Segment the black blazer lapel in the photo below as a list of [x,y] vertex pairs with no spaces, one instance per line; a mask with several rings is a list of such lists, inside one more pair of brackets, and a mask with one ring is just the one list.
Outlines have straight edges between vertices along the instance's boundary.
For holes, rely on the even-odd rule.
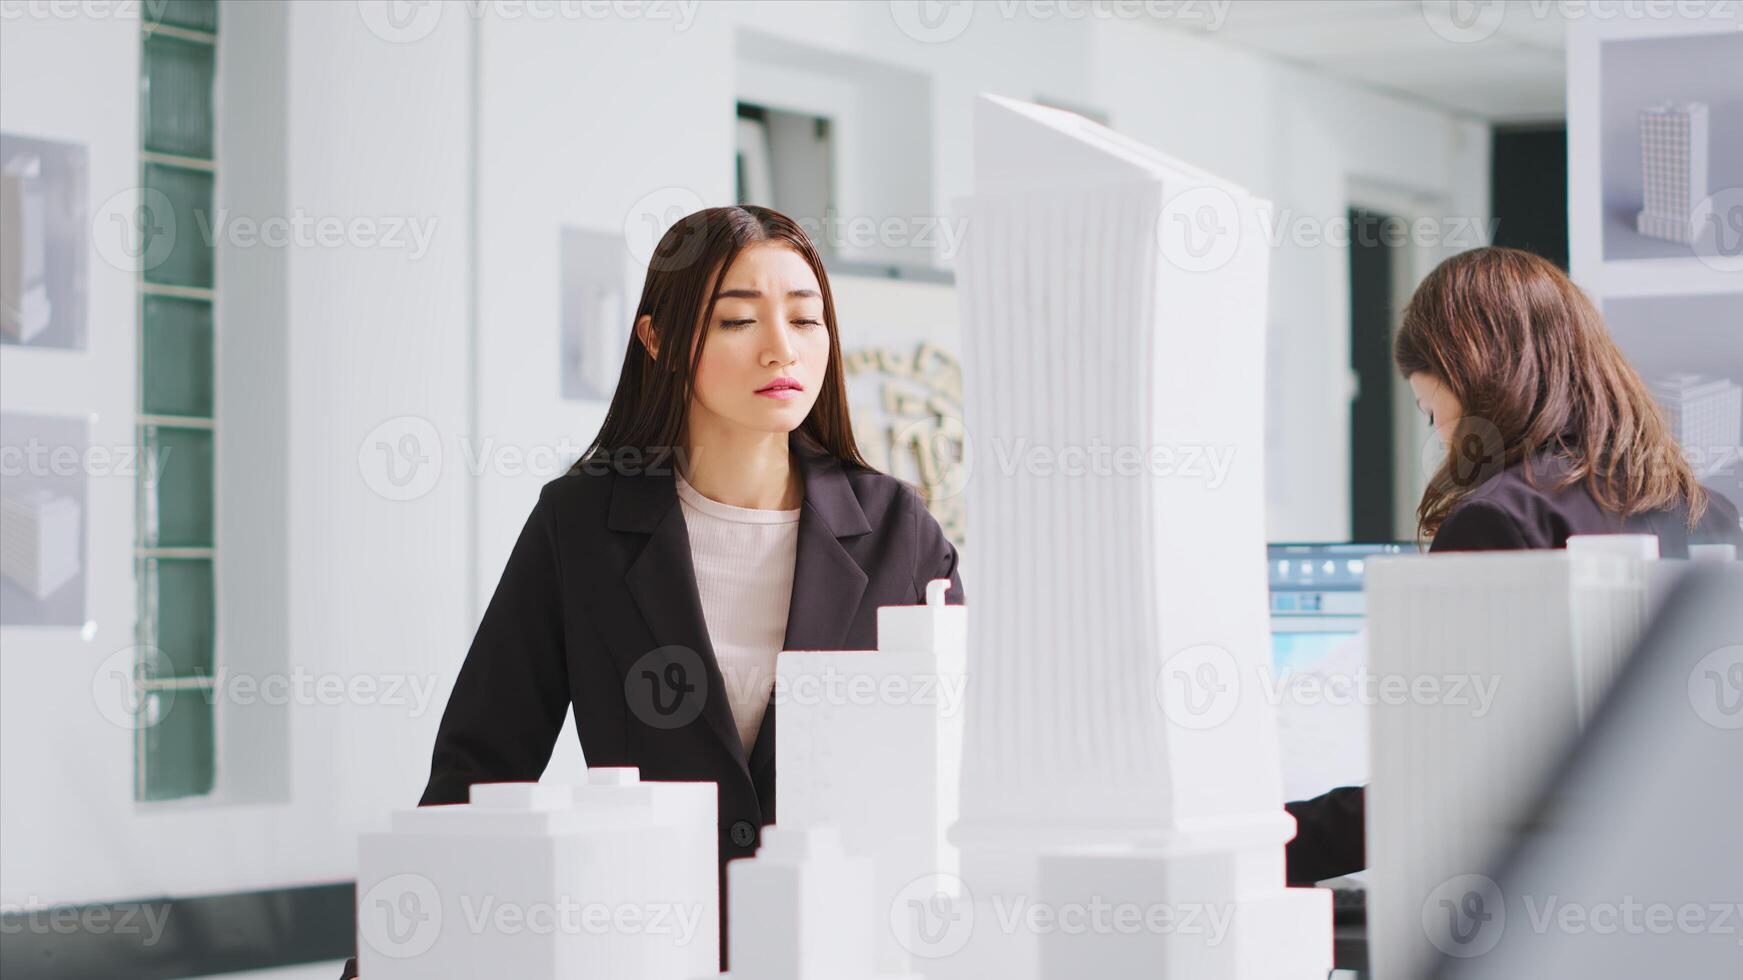
[[[748,765],[732,714],[724,679],[708,636],[685,524],[676,496],[674,481],[669,474],[615,477],[610,525],[615,530],[650,534],[649,541],[625,574],[625,584],[644,620],[660,647],[676,647],[695,652],[695,658],[684,654],[659,658],[658,669],[669,673],[672,662],[685,664],[684,675],[691,673],[699,659],[705,682],[700,716],[739,768],[748,774]],[[680,675],[677,683],[693,684],[696,679]],[[668,684],[667,676],[655,676],[651,683]],[[628,670],[639,671],[647,664],[630,664]],[[639,683],[641,679],[630,676],[629,683]]]
[[[838,459],[805,447],[797,435],[790,442],[794,458],[801,466],[805,489],[796,554],[794,577],[783,650],[840,650],[856,616],[869,579],[840,540],[870,533],[870,526]],[[776,707],[773,695],[766,708],[748,764],[753,778],[774,761],[776,740]],[[774,799],[762,800],[765,815],[773,813]]]

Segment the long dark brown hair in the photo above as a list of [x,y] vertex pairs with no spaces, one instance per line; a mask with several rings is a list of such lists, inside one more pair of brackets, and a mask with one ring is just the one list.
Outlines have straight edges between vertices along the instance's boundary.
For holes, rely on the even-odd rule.
[[[1505,467],[1546,454],[1553,462],[1557,489],[1582,481],[1600,507],[1625,516],[1686,504],[1689,527],[1695,527],[1706,507],[1706,496],[1645,384],[1615,345],[1594,305],[1557,266],[1531,253],[1504,247],[1483,247],[1446,259],[1423,281],[1408,304],[1394,348],[1395,365],[1406,378],[1423,371],[1447,386],[1463,407],[1444,460],[1430,479],[1417,511],[1419,537],[1431,538],[1454,507]],[[1533,479],[1533,464],[1526,464],[1525,477]]]
[[[581,472],[594,463],[624,461],[633,456],[639,465],[658,466],[679,450],[692,395],[694,381],[725,272],[744,248],[763,242],[782,242],[802,257],[817,278],[829,340],[828,362],[818,398],[797,431],[801,448],[825,453],[853,466],[870,469],[858,450],[851,428],[835,309],[826,272],[814,246],[802,229],[787,216],[766,208],[748,205],[705,209],[682,218],[664,233],[653,254],[635,318],[650,317],[657,350],[668,352],[666,357],[654,358],[637,331],[632,329],[618,384],[598,436],[569,472]],[[689,349],[690,357],[672,356]]]

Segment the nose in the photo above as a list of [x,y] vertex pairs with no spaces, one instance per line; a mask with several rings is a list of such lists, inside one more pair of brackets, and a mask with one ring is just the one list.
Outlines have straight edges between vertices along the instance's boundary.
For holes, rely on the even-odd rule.
[[762,363],[769,368],[793,363],[796,358],[794,346],[784,326],[775,322],[772,326],[772,335],[765,342],[761,356]]

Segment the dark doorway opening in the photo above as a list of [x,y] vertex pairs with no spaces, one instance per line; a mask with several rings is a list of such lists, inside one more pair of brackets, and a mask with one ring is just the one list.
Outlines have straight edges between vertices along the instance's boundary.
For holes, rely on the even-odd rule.
[[1534,253],[1568,269],[1567,148],[1565,126],[1555,125],[1535,127],[1497,127],[1492,134],[1491,177],[1491,210],[1495,223],[1493,244],[1514,247]]
[[1350,228],[1350,358],[1356,389],[1350,412],[1350,535],[1355,542],[1387,542],[1395,540],[1395,448],[1394,375],[1391,356],[1394,319],[1398,305],[1395,289],[1399,247],[1407,240],[1405,223],[1393,216],[1361,208],[1348,209]]

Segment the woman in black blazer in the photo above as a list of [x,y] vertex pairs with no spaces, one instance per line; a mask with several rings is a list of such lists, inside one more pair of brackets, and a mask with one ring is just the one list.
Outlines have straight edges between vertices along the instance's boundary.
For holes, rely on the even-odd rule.
[[[1663,557],[1687,557],[1690,544],[1743,544],[1736,506],[1701,486],[1645,385],[1614,344],[1591,301],[1555,265],[1524,251],[1492,246],[1463,253],[1440,264],[1419,287],[1406,308],[1394,351],[1395,364],[1448,449],[1418,508],[1419,537],[1430,541],[1429,552],[1563,548],[1572,534],[1656,533]],[[1286,807],[1298,820],[1298,835],[1287,847],[1289,881],[1301,885],[1365,868],[1363,789],[1346,787]],[[1689,452],[1725,447],[1688,447]]]
[[439,728],[422,805],[466,802],[472,783],[539,780],[571,705],[588,766],[637,767],[645,780],[717,783],[722,960],[725,964],[725,862],[756,853],[761,828],[776,821],[775,704],[771,696],[747,756],[709,635],[676,478],[729,507],[800,511],[783,650],[875,649],[878,607],[922,603],[928,581],[948,578],[947,602],[962,603],[956,552],[913,489],[863,462],[851,432],[833,301],[822,262],[802,229],[776,211],[746,206],[704,210],[679,221],[663,238],[652,259],[620,380],[599,437],[569,473],[545,485],[514,547],[459,674]]

